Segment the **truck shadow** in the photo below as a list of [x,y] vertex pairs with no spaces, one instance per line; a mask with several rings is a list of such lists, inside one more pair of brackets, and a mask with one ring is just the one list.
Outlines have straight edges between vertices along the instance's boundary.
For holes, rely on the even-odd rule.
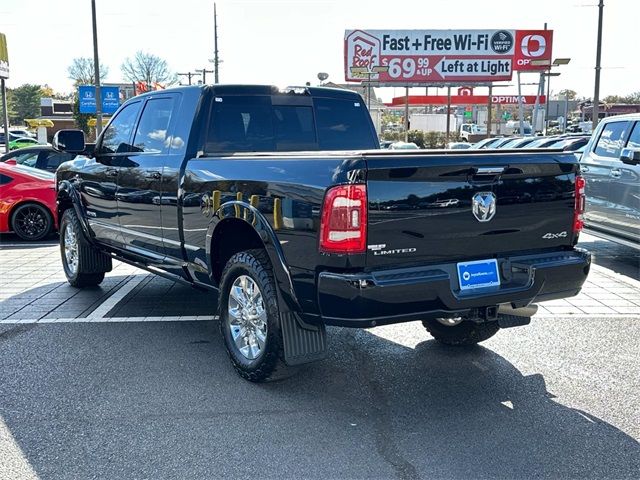
[[[637,478],[640,456],[639,442],[601,419],[555,401],[541,374],[523,375],[512,363],[487,347],[449,350],[428,339],[411,349],[366,330],[330,329],[330,351],[326,360],[303,368],[285,380],[257,385],[240,380],[230,366],[215,322],[159,322],[113,324],[39,325],[27,334],[0,340],[0,417],[28,464],[42,478],[129,478],[138,477],[212,478],[217,476],[275,478],[534,478]],[[392,333],[413,337],[418,330],[408,323]]]
[[292,396],[322,395],[325,401],[330,398],[334,406],[350,406],[354,416],[371,425],[374,432],[376,453],[391,466],[398,478],[526,478],[539,477],[562,478],[633,478],[640,468],[640,444],[633,438],[599,418],[555,401],[541,374],[524,375],[505,358],[485,347],[453,348],[444,346],[431,339],[419,343],[413,350],[364,330],[336,329],[331,336],[333,346],[329,360],[312,368],[314,375],[305,374],[305,385],[297,385],[294,392],[287,383],[265,387]]

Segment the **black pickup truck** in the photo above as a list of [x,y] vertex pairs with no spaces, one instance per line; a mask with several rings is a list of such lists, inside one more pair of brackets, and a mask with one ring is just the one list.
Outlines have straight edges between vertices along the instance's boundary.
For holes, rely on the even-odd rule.
[[100,284],[115,258],[163,276],[218,292],[221,332],[234,367],[242,377],[255,382],[267,379],[282,361],[289,366],[322,358],[326,351],[325,325],[364,327],[420,320],[436,339],[448,345],[470,345],[491,337],[501,328],[529,323],[536,302],[577,295],[590,269],[590,254],[575,247],[582,224],[584,182],[573,154],[525,151],[381,151],[371,119],[361,97],[351,91],[311,87],[280,90],[269,86],[213,86],[176,88],[138,96],[124,103],[89,152],[80,131],[60,131],[53,142],[56,149],[71,153],[82,152],[92,158],[65,162],[57,172],[61,257],[68,281],[77,288]]

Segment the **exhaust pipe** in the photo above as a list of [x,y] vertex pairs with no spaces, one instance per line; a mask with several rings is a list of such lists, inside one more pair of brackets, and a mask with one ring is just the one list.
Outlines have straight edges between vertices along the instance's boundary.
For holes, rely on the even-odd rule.
[[538,309],[537,305],[531,305],[526,307],[514,308],[509,304],[500,304],[498,310],[498,325],[502,328],[507,328],[527,325],[531,322],[531,317],[536,313]]

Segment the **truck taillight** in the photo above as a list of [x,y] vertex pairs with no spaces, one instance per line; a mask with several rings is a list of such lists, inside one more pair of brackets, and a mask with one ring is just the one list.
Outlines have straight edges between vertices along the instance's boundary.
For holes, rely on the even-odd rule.
[[583,215],[585,210],[585,189],[586,183],[585,179],[581,176],[577,174],[575,181],[575,204],[574,213],[573,228],[573,232],[577,234],[583,229],[584,225]]
[[342,185],[330,188],[327,192],[324,199],[320,229],[320,243],[319,248],[321,252],[350,254],[355,253],[362,253],[366,252],[367,216],[367,199],[366,186],[362,184]]

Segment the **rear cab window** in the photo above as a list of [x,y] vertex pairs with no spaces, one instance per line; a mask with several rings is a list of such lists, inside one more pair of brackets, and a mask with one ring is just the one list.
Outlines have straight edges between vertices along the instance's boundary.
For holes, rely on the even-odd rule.
[[263,152],[373,149],[380,147],[372,129],[368,111],[362,103],[353,99],[339,99],[308,96],[292,97],[285,95],[250,95],[246,96],[222,95],[213,98],[205,142],[205,153]]

